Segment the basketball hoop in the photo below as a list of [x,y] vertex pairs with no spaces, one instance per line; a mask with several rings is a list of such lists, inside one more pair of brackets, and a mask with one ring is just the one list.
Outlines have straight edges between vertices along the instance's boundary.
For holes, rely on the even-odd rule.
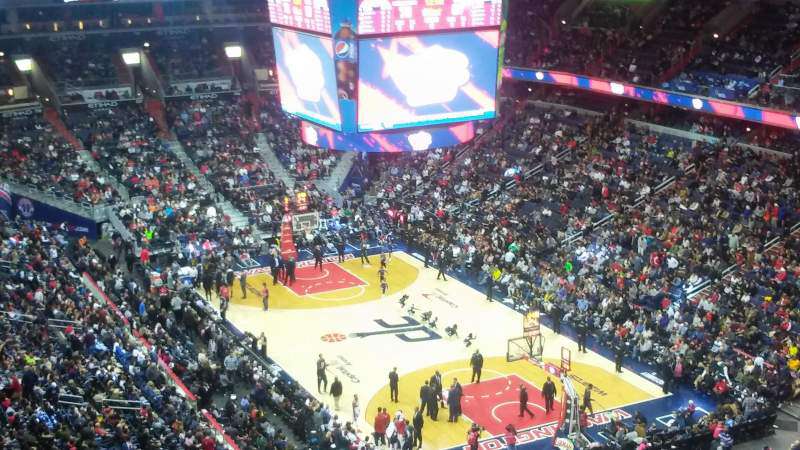
[[566,347],[561,347],[561,362],[560,369],[562,373],[568,373],[571,369],[571,350]]

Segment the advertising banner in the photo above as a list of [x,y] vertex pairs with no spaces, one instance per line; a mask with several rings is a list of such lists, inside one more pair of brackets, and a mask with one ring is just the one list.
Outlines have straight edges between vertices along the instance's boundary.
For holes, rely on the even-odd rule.
[[88,218],[65,211],[58,208],[29,198],[24,196],[13,194],[12,197],[14,206],[13,211],[14,215],[19,215],[24,219],[47,223],[50,226],[60,227],[70,235],[75,237],[84,236],[95,241],[99,236],[99,224]]

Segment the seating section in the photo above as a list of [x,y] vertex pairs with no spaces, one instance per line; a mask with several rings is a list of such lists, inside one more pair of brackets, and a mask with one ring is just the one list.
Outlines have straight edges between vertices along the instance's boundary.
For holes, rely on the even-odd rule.
[[109,86],[118,84],[116,68],[112,60],[118,53],[117,47],[112,44],[110,39],[84,39],[77,41],[64,41],[56,44],[49,42],[38,47],[34,53],[39,63],[43,65],[47,73],[52,75],[57,81],[80,87],[96,87]]
[[[260,222],[265,211],[260,207],[262,201],[273,203],[281,198],[286,188],[280,183],[264,161],[255,143],[256,124],[245,114],[245,109],[250,108],[245,102],[235,100],[187,101],[171,103],[169,109],[174,128],[186,151],[196,163],[200,170],[214,185],[217,190],[222,193],[241,211],[249,215],[255,224]],[[271,225],[272,217],[262,219]]]
[[[800,6],[787,2],[778,6],[761,2],[756,13],[749,17],[746,24],[729,35],[716,39],[708,39],[704,44],[703,52],[697,56],[682,74],[664,86],[687,92],[734,100],[746,99],[754,88],[767,81],[776,68],[787,63],[793,48],[800,40],[796,35],[798,23],[800,19]],[[763,104],[781,105],[775,102],[781,99],[763,95],[758,100]]]
[[[699,147],[689,142],[671,142],[616,125],[613,117],[587,122],[531,109],[506,125],[498,135],[515,137],[498,146],[495,141],[484,141],[489,148],[503,148],[497,153],[478,148],[461,166],[435,171],[436,163],[425,165],[418,160],[389,173],[378,196],[422,225],[420,211],[428,210],[447,218],[447,206],[473,199],[468,208],[459,210],[456,228],[429,228],[411,241],[431,243],[435,254],[459,247],[453,267],[485,284],[492,273],[500,272],[495,288],[522,310],[537,303],[573,324],[586,324],[600,342],[626,345],[633,356],[658,367],[671,366],[661,350],[670,348],[682,355],[687,380],[697,380],[697,387],[723,399],[740,398],[754,389],[767,398],[783,398],[792,384],[791,378],[775,383],[775,372],[757,365],[787,349],[780,339],[769,339],[770,329],[752,330],[754,342],[772,342],[776,344],[744,348],[762,359],[737,360],[732,344],[720,346],[719,326],[728,320],[725,307],[692,296],[705,280],[718,278],[730,266],[742,265],[761,254],[761,246],[772,237],[778,237],[800,219],[792,199],[798,194],[789,174],[795,169],[737,148]],[[755,306],[743,314],[756,324],[762,310]],[[525,181],[520,175],[540,163],[543,170]],[[495,178],[510,181],[498,186],[475,181]],[[660,186],[672,174],[677,182],[660,192]],[[725,377],[715,371],[721,361],[727,361]],[[564,274],[564,261],[569,261],[573,269]],[[422,166],[429,175],[423,179],[417,169]],[[393,202],[389,191],[403,202]],[[616,212],[610,220],[597,219]]]
[[140,105],[132,102],[122,103],[116,108],[99,108],[90,110],[86,113],[73,113],[67,117],[67,124],[84,143],[88,143],[92,154],[104,170],[113,176],[128,189],[130,195],[159,199],[180,198],[187,195],[191,196],[197,192],[197,181],[195,177],[158,137],[157,126]]
[[76,151],[62,138],[41,117],[27,116],[22,118],[1,119],[2,135],[0,139],[0,177],[37,189],[43,190],[60,198],[80,203],[95,205],[112,202],[118,198],[117,192],[103,175],[95,172],[85,161],[81,160]]
[[167,36],[151,43],[149,54],[153,56],[162,76],[171,82],[226,76],[231,76],[230,64],[225,57],[223,45],[218,39],[216,35],[204,30],[193,30],[173,36]]
[[265,100],[262,105],[259,119],[262,129],[268,138],[271,146],[281,162],[291,175],[297,179],[313,181],[319,178],[329,177],[331,171],[337,164],[340,156],[340,152],[308,146],[302,142],[298,122],[282,113],[277,98],[272,97]]
[[[560,70],[661,87],[667,89],[791,110],[796,108],[797,94],[785,89],[775,89],[766,84],[779,67],[788,65],[800,42],[796,32],[800,18],[800,10],[793,2],[761,3],[727,35],[713,38],[713,27],[707,26],[710,20],[731,4],[729,0],[694,2],[682,1],[670,2],[653,18],[644,23],[631,12],[632,6],[608,2],[591,2],[572,23],[558,24],[544,18],[536,6],[526,2],[512,3],[507,60],[509,64]],[[551,10],[545,5],[545,13]]]
[[[57,227],[0,218],[0,341],[1,446],[9,448],[182,448],[223,449],[214,421],[241,448],[289,448],[295,439],[308,448],[369,448],[364,431],[338,417],[266,358],[266,337],[241,334],[225,321],[226,309],[212,306],[222,286],[231,284],[240,262],[265,253],[276,243],[287,202],[308,193],[308,208],[324,217],[346,217],[337,233],[374,237],[387,231],[403,237],[410,250],[453,262],[450,271],[519,311],[540,308],[546,325],[564,324],[564,335],[588,329],[593,349],[608,354],[613,347],[632,363],[649,365],[665,382],[665,392],[680,382],[716,399],[720,407],[693,429],[678,411],[673,425],[646,430],[650,443],[706,438],[720,421],[736,431],[768,419],[779,402],[800,398],[797,309],[800,305],[800,233],[798,133],[653,106],[631,105],[612,97],[508,84],[497,122],[481,124],[477,140],[455,148],[374,156],[356,163],[371,203],[359,201],[349,189],[340,205],[316,185],[338,165],[339,153],[304,145],[297,120],[282,113],[278,98],[250,93],[205,99],[169,97],[164,116],[177,141],[167,139],[141,104],[132,101],[83,109],[65,108],[60,117],[95,161],[86,161],[42,117],[0,118],[0,178],[90,206],[104,205],[123,225],[109,236],[110,247],[68,237]],[[723,0],[669,2],[651,24],[639,26],[640,6],[610,1],[591,2],[573,24],[553,24],[557,1],[512,2],[508,62],[579,72],[653,85],[687,62],[705,25],[730,2]],[[665,87],[724,98],[743,98],[785,60],[797,39],[798,6],[762,6],[730,35],[708,43],[682,73]],[[232,75],[221,47],[235,35],[194,30],[152,41],[149,51],[163,76],[171,82]],[[89,85],[117,75],[110,45],[87,40],[40,47],[36,54],[59,81]],[[275,66],[268,41],[242,35],[257,68]],[[653,131],[633,119],[716,137],[715,143]],[[754,101],[791,106],[795,97],[763,87]],[[611,424],[612,447],[633,448],[634,441]],[[270,167],[259,144],[264,138],[284,167]],[[794,154],[792,159],[754,152],[750,143]],[[231,204],[253,227],[233,225]],[[600,111],[580,113],[533,99]],[[131,195],[125,202],[113,187],[118,181]],[[98,282],[89,290],[82,281],[84,272]],[[8,63],[0,84],[15,74]],[[305,247],[311,238],[299,235],[296,244]]]
[[146,449],[188,447],[216,449],[216,435],[207,423],[198,419],[196,411],[183,396],[179,395],[157,364],[155,351],[151,352],[133,337],[102,300],[92,297],[81,282],[81,267],[90,262],[86,240],[69,242],[66,236],[33,223],[11,228],[4,222],[0,255],[5,267],[0,277],[5,287],[0,293],[5,311],[0,317],[0,338],[4,343],[0,351],[5,362],[0,370],[3,382],[0,391],[3,428],[0,438],[6,448],[137,448]]

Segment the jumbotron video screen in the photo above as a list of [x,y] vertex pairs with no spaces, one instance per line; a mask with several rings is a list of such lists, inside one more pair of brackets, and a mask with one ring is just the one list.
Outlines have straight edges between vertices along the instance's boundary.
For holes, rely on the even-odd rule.
[[[496,95],[500,78],[499,61],[503,51],[506,0],[270,0],[268,4],[272,23],[281,103],[284,111],[305,121],[303,136],[304,142],[329,148],[370,152],[381,151],[416,151],[435,147],[439,144],[452,145],[471,139],[475,127],[447,129],[455,125],[496,118],[497,105]],[[311,124],[328,128],[332,133],[309,126]]]
[[367,39],[360,41],[358,124],[359,131],[372,131],[433,125],[471,120],[491,119],[495,117],[495,98],[499,31],[489,30]]
[[333,59],[332,39],[275,27],[273,33],[280,90],[280,97],[282,108],[289,113],[337,130],[341,129],[341,120],[337,98],[336,76]]

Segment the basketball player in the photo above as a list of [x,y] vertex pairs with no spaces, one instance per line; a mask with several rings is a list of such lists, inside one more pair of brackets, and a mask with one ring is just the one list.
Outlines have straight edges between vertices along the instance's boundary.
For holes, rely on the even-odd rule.
[[[328,383],[326,372],[327,367],[327,363],[324,358],[322,354],[319,354],[319,358],[316,364],[317,377],[318,387],[318,392],[322,393],[327,391],[327,387]],[[321,391],[320,388],[321,384],[323,387]]]
[[370,262],[367,253],[367,244],[366,239],[362,239],[361,241],[360,252],[360,256],[362,265],[366,263],[366,264],[370,264]]
[[387,272],[388,272],[385,266],[381,266],[378,271],[379,277],[380,280],[384,280],[386,277]]
[[385,277],[383,275],[381,278],[380,285],[382,293],[382,295],[386,295],[386,294],[388,290],[388,283]]

